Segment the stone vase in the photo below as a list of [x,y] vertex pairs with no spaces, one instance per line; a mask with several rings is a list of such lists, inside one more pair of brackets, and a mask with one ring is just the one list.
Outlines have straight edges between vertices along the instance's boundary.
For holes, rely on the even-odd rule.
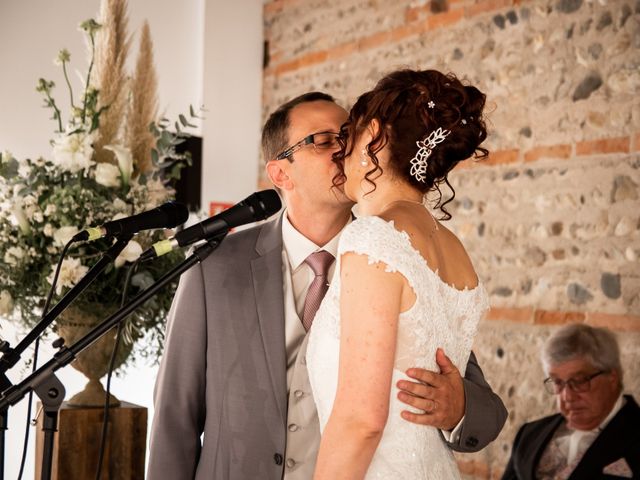
[[[116,326],[97,341],[79,354],[71,364],[71,366],[82,373],[89,380],[84,389],[69,399],[66,404],[76,407],[104,407],[106,393],[99,379],[108,373],[109,364],[116,338],[117,328]],[[68,307],[60,316],[56,323],[57,334],[64,339],[66,346],[70,346],[80,339],[107,316],[104,309],[96,308],[96,311],[104,312],[99,315],[81,310],[75,307]],[[114,370],[124,363],[132,349],[132,345],[128,345],[121,339],[114,365]],[[114,407],[119,406],[120,402],[116,397],[110,394],[109,404]]]

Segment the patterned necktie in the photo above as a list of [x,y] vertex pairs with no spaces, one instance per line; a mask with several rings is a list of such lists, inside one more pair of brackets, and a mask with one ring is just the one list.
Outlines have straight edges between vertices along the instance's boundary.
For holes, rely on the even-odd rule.
[[313,253],[306,258],[305,261],[316,275],[310,285],[305,299],[302,322],[306,332],[310,329],[313,320],[323,298],[328,288],[328,274],[329,268],[334,260],[334,256],[328,252],[323,250]]

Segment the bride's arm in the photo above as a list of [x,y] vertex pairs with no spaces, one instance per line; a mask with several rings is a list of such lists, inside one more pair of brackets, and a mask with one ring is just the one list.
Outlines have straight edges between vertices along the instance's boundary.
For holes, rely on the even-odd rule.
[[384,263],[368,264],[368,257],[352,253],[346,253],[341,258],[341,287],[340,298],[341,332],[338,385],[334,405],[322,437],[314,479],[355,479],[364,477],[380,439],[388,416],[390,392],[395,351],[398,317],[400,312],[404,281],[400,274],[386,272]]

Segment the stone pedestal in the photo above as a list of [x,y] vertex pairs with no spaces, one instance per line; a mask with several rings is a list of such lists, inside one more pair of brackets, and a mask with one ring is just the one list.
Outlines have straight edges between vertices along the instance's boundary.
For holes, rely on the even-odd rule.
[[[85,408],[71,407],[64,402],[59,412],[58,427],[55,437],[52,465],[52,480],[81,479],[94,479],[96,474],[104,412],[104,408]],[[101,479],[120,480],[143,479],[145,462],[147,422],[147,408],[122,401],[119,407],[111,408],[109,414],[109,424],[102,466]],[[42,415],[38,415],[36,440],[35,479],[40,479],[44,438],[42,430]]]

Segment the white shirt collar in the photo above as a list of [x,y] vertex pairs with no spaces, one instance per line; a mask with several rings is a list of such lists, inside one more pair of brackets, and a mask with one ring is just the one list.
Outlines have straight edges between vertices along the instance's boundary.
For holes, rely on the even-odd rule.
[[324,250],[330,253],[335,257],[337,256],[338,244],[341,231],[336,235],[326,244],[322,246],[317,245],[302,234],[292,225],[288,218],[286,209],[283,214],[282,229],[283,241],[283,245],[286,252],[290,267],[292,272],[298,268],[310,254],[320,250]]
[[625,400],[621,392],[612,409],[605,419],[601,423],[597,429],[598,431],[602,431],[619,411],[620,411],[624,404]]

